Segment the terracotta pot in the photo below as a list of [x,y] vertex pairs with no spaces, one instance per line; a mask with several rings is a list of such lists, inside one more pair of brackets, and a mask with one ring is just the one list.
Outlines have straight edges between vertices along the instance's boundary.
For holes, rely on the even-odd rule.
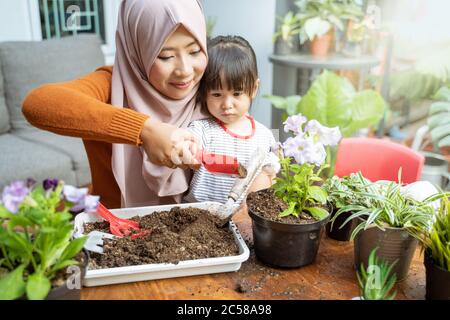
[[367,229],[360,232],[356,237],[354,244],[354,254],[355,268],[359,270],[362,262],[367,268],[369,255],[374,248],[378,247],[377,256],[391,264],[397,261],[393,269],[393,273],[395,273],[397,277],[397,281],[400,281],[406,278],[409,270],[410,265],[416,249],[418,241],[408,233],[406,229],[400,228],[385,227],[385,231],[382,230],[375,226],[372,226]]
[[311,41],[310,46],[311,53],[313,56],[317,56],[322,57],[327,56],[331,46],[333,37],[333,33],[331,31],[319,37],[316,37]]
[[252,225],[255,254],[261,261],[270,266],[291,268],[304,266],[312,263],[317,255],[321,237],[325,225],[329,220],[329,216],[323,220],[312,223],[304,224],[294,224],[282,223],[268,220],[256,214],[249,209],[249,215],[252,220]]

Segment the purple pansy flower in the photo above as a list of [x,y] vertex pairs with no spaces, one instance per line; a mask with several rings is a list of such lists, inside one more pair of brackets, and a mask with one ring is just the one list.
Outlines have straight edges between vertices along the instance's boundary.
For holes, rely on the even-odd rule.
[[100,197],[98,196],[87,195],[84,200],[85,212],[91,212],[96,211],[99,204]]
[[69,185],[65,185],[63,188],[63,194],[65,199],[73,203],[80,203],[85,200],[84,199],[88,192],[88,188],[77,188]]
[[6,209],[12,213],[17,213],[19,205],[21,204],[30,191],[25,181],[14,181],[9,185],[5,187],[2,194],[2,198],[1,202]]
[[43,188],[46,190],[50,190],[50,189],[54,191],[56,188],[59,182],[58,179],[52,179],[48,178],[50,179],[45,179],[43,182]]

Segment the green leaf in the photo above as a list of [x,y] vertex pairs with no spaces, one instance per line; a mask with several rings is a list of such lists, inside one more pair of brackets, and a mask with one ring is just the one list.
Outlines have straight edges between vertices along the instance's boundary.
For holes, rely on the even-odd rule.
[[318,186],[310,186],[308,189],[309,196],[320,203],[325,204],[327,200],[327,194],[325,190]]
[[341,77],[329,71],[324,71],[313,83],[307,93],[302,99],[299,104],[299,111],[310,120],[315,119],[325,126],[332,127],[339,126],[344,137],[348,137],[356,131],[363,128],[376,124],[383,115],[386,108],[386,104],[381,96],[376,92],[372,90],[367,90],[357,93],[348,79]]
[[51,269],[52,273],[65,268],[69,266],[79,265],[78,264],[80,263],[76,260],[70,259],[71,260],[66,260],[62,262],[57,264]]
[[319,37],[325,34],[330,30],[332,26],[331,25],[329,21],[324,20],[318,16],[307,20],[306,21],[303,26],[304,30],[304,31],[308,37],[309,40],[313,40],[315,37]]
[[304,208],[304,210],[308,211],[315,219],[319,221],[325,219],[329,214],[325,209],[317,207],[311,207],[307,208]]
[[23,279],[23,272],[26,265],[21,265],[11,272],[6,275],[0,279],[0,300],[13,300],[19,298],[24,295],[25,291],[25,283]]
[[288,209],[285,210],[279,214],[279,217],[285,217],[293,214],[294,212],[294,208],[295,210],[296,203],[290,203]]
[[7,209],[0,205],[0,218],[3,219],[8,219],[12,217],[13,216]]
[[63,252],[60,258],[60,261],[64,261],[64,260],[73,258],[73,257],[81,251],[84,245],[87,240],[87,237],[81,237],[71,241],[70,243]]
[[349,136],[353,134],[359,130],[365,128],[375,125],[379,122],[385,111],[386,107],[385,103],[383,99],[377,92],[370,90],[364,90],[366,91],[359,92],[354,95],[349,106],[348,106],[351,110],[351,120],[348,124],[348,126],[344,126],[342,129],[344,136]]
[[301,100],[301,96],[297,95],[289,96],[285,97],[270,95],[264,95],[264,97],[268,99],[275,108],[286,111],[286,112],[288,116],[293,115],[298,113],[297,111],[298,105]]
[[333,73],[325,70],[313,83],[307,93],[300,102],[299,111],[310,120],[315,119],[325,126],[332,127],[339,125],[340,126],[346,126],[351,120],[351,111],[348,106],[354,93],[354,89],[348,80],[340,77]]
[[42,300],[46,298],[51,288],[50,280],[41,273],[34,273],[28,277],[28,279],[26,287],[26,291],[28,299],[33,300]]

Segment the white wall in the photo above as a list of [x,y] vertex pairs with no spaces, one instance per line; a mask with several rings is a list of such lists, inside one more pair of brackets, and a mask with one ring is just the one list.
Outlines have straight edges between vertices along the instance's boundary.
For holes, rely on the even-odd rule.
[[270,128],[271,124],[271,106],[269,102],[261,96],[272,92],[272,65],[267,58],[273,51],[272,35],[274,31],[276,2],[275,0],[228,0],[224,1],[216,0],[204,0],[205,16],[217,17],[217,23],[212,35],[240,35],[249,41],[255,51],[258,62],[258,66],[261,83],[258,97],[254,101],[251,113],[256,119],[265,125]]
[[38,4],[38,0],[0,0],[0,41],[27,41],[34,40],[38,41],[42,39],[40,27]]

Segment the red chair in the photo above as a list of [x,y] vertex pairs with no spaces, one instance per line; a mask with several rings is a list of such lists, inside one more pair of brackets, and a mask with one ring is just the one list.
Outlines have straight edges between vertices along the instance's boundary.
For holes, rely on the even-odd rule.
[[403,145],[386,140],[371,138],[346,138],[341,141],[338,149],[335,170],[335,175],[340,177],[348,175],[355,172],[361,171],[362,175],[372,181],[383,180],[398,181],[398,170],[402,167],[402,183],[411,183],[420,179],[421,174],[424,163],[424,156]]

